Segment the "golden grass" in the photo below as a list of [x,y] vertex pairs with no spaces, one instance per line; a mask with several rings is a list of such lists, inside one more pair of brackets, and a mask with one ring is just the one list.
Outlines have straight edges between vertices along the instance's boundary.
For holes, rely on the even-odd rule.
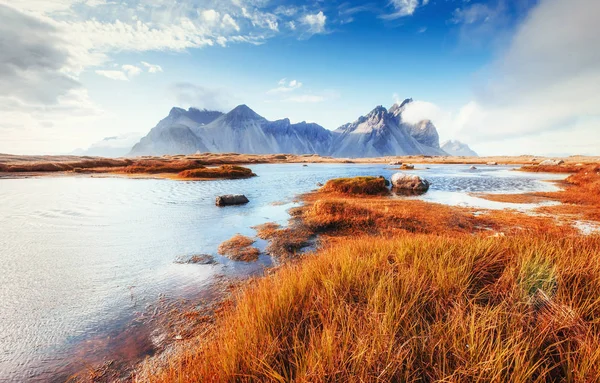
[[250,169],[241,166],[231,165],[224,165],[217,167],[203,167],[181,171],[178,175],[179,178],[190,179],[211,179],[218,178],[233,179],[248,178],[256,176]]
[[569,176],[564,182],[560,183],[565,189],[557,192],[543,193],[537,193],[537,195],[556,199],[564,204],[550,207],[545,207],[540,210],[550,213],[569,215],[575,216],[586,219],[600,221],[600,165],[588,165],[583,167],[576,173]]
[[351,178],[341,178],[329,180],[319,191],[325,192],[346,194],[353,195],[385,195],[389,194],[389,190],[386,186],[386,180],[382,177],[355,177]]
[[457,382],[490,381],[501,382],[600,381],[600,237],[580,237],[534,236],[525,234],[512,237],[490,238],[469,235],[449,236],[422,235],[400,236],[390,239],[378,237],[360,237],[340,242],[301,262],[286,265],[273,275],[257,280],[237,295],[235,305],[218,318],[215,333],[189,349],[184,346],[167,356],[165,363],[146,364],[136,377],[139,382],[329,382],[333,381],[356,382],[432,381]]
[[529,172],[534,172],[555,173],[573,173],[577,172],[582,169],[582,166],[575,165],[571,164],[564,164],[562,165],[531,165],[523,166],[518,170]]
[[234,260],[249,262],[257,260],[260,253],[260,251],[251,245],[256,241],[248,237],[238,234],[230,239],[220,244],[218,250],[219,254],[224,255]]
[[[600,236],[583,236],[559,216],[534,216],[510,210],[476,212],[471,209],[446,206],[415,200],[322,191],[304,196],[305,206],[293,210],[294,224],[285,230],[269,223],[257,228],[260,237],[285,243],[318,233],[326,245],[317,253],[283,265],[279,270],[239,291],[217,319],[210,337],[203,336],[167,355],[165,359],[148,361],[138,372],[137,381],[164,382],[261,382],[265,381],[326,382],[334,381],[367,382],[419,381],[458,382],[489,381],[499,382],[600,381]],[[588,167],[566,179],[567,189],[554,193],[540,193],[522,198],[531,202],[540,198],[557,198],[571,203],[560,206],[579,218],[600,206],[600,168]],[[515,196],[498,197],[514,203]]]

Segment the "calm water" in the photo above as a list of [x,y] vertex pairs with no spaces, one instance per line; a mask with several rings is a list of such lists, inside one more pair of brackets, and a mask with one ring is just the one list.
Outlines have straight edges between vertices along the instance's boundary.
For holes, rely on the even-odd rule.
[[[180,257],[203,253],[215,254],[219,244],[236,233],[254,236],[253,225],[273,221],[285,224],[288,218],[286,211],[294,205],[294,197],[315,188],[316,184],[335,177],[357,175],[391,175],[395,171],[385,165],[338,165],[312,164],[307,167],[295,164],[251,166],[259,176],[252,179],[202,182],[183,182],[164,180],[137,180],[117,178],[61,177],[0,180],[0,381],[41,381],[51,377],[56,367],[68,359],[69,350],[87,339],[105,334],[118,323],[126,322],[160,297],[176,299],[196,292],[218,275],[229,274],[243,275],[258,272],[271,261],[265,255],[255,264],[237,263],[218,256],[216,265],[186,265],[173,262]],[[432,181],[432,189],[422,199],[451,204],[495,208],[511,206],[482,200],[466,195],[471,192],[522,192],[534,190],[554,190],[552,184],[541,181],[556,176],[515,172],[505,167],[483,167],[475,171],[468,170],[468,166],[433,165],[428,169],[413,171]],[[215,195],[243,192],[251,202],[246,206],[219,208],[214,206]]]

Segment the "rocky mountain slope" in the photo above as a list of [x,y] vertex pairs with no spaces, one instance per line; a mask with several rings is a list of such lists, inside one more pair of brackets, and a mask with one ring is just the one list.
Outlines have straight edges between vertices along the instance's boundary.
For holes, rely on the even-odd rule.
[[453,156],[467,156],[478,157],[478,154],[469,147],[468,145],[456,140],[448,140],[443,143],[441,147],[445,151],[449,154]]
[[245,105],[241,105],[226,114],[206,110],[173,108],[168,116],[164,119],[133,147],[129,155],[191,154],[197,152],[231,152],[257,154],[274,154],[278,153],[330,155],[337,157],[373,157],[393,155],[447,155],[439,146],[439,137],[435,127],[428,119],[412,125],[402,120],[402,114],[407,104],[413,101],[409,99],[398,105],[394,105],[389,111],[381,105],[365,116],[359,117],[355,122],[344,125],[332,132],[317,124],[304,122],[292,124],[289,119],[269,121]]

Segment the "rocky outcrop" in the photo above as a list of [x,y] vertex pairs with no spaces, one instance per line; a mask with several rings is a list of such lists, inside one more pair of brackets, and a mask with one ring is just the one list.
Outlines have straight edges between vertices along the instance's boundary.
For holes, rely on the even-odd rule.
[[547,159],[539,163],[539,166],[558,166],[564,164],[564,161],[560,159]]
[[420,177],[416,175],[407,174],[403,173],[395,173],[391,178],[392,188],[398,190],[407,191],[421,193],[427,192],[431,184],[427,180]]
[[217,206],[221,206],[240,205],[245,204],[249,202],[248,198],[244,195],[238,194],[240,195],[224,195],[216,197],[216,202],[215,202]]

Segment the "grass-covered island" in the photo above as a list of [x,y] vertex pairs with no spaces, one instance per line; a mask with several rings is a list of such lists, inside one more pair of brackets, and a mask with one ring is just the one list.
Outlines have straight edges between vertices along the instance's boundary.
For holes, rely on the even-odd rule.
[[541,207],[533,214],[509,210],[479,211],[387,196],[382,178],[332,180],[318,191],[304,196],[304,205],[292,212],[293,218],[288,229],[272,224],[258,227],[258,236],[276,241],[276,249],[292,249],[318,235],[320,245],[314,253],[287,255],[281,266],[235,290],[198,335],[176,345],[162,355],[148,359],[134,372],[134,382],[427,382],[600,382],[600,235],[583,235],[573,224],[581,218],[596,222],[600,217],[600,166],[580,165],[562,184],[564,190],[553,193],[534,193],[536,197],[562,201],[562,205]]

